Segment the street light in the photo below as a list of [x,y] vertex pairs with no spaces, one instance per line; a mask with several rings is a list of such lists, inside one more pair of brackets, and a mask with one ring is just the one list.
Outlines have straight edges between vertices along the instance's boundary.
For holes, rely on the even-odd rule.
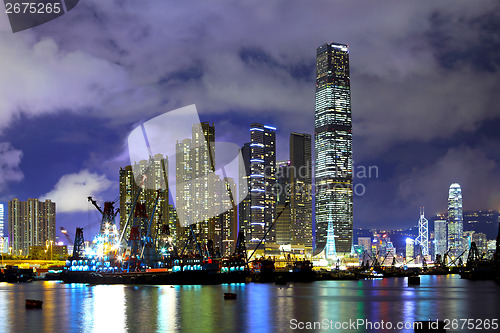
[[12,247],[9,247],[9,255],[13,254],[12,253]]
[[51,259],[52,261],[53,248],[52,250],[53,240],[50,241],[51,255]]

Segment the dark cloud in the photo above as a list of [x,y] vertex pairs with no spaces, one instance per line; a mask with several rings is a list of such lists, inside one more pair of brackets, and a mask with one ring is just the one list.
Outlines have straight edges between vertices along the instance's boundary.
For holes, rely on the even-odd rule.
[[19,150],[12,147],[10,143],[6,142],[0,142],[0,195],[5,195],[8,189],[9,183],[21,181],[24,177],[23,173],[19,167],[23,153]]

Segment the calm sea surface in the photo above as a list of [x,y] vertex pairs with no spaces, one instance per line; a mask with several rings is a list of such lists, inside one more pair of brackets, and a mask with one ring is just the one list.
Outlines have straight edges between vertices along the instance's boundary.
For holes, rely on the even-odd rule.
[[[491,281],[464,281],[457,275],[443,276],[421,276],[421,286],[407,287],[407,281],[403,278],[351,281],[324,281],[305,284],[291,284],[287,286],[277,286],[273,284],[247,284],[212,286],[146,286],[65,284],[58,282],[37,282],[26,284],[16,284],[0,283],[0,332],[193,332],[269,332],[314,331],[297,329],[316,323],[316,327],[333,328],[337,325],[362,320],[371,322],[373,327],[361,326],[340,331],[364,332],[401,331],[413,332],[413,329],[399,330],[375,330],[382,320],[386,324],[411,323],[417,320],[440,319],[500,319],[500,287]],[[44,301],[42,310],[25,310],[25,301],[28,297]],[[238,295],[236,300],[223,300],[223,292],[234,292]],[[480,330],[484,332],[494,332],[498,330]],[[451,331],[472,331],[459,329]]]

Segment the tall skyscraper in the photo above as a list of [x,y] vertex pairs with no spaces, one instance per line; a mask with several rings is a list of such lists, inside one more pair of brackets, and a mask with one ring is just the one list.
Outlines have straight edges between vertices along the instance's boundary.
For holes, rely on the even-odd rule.
[[448,206],[448,245],[451,249],[449,254],[453,257],[457,257],[463,252],[462,245],[463,221],[462,195],[461,190],[460,184],[456,183],[451,184],[449,189]]
[[250,185],[251,173],[250,169],[251,149],[251,143],[247,142],[241,149],[242,159],[243,165],[240,166],[240,169],[245,170],[245,179],[239,183],[240,189],[239,188],[240,193],[247,193],[247,196],[240,202],[238,207],[239,223],[239,231],[242,231],[248,240],[251,235],[251,226],[250,228],[251,210],[250,208],[251,204],[251,195],[249,191]]
[[[321,252],[329,244],[335,243],[335,253],[340,254],[350,253],[352,248],[353,228],[353,194],[352,153],[352,128],[349,63],[349,52],[347,44],[328,43],[320,46],[317,50],[317,66],[315,104],[315,188],[316,224],[315,253]],[[326,253],[327,258],[333,253]]]
[[[215,126],[206,122],[194,124],[192,128],[192,137],[177,142],[176,147],[176,210],[180,220],[188,224],[195,224],[195,230],[198,235],[198,241],[205,243],[209,240],[213,240],[215,235],[215,218],[213,213],[214,195],[221,192],[215,189],[217,176],[214,174],[215,168]],[[187,238],[189,234],[189,228],[184,228],[184,238]]]
[[[250,210],[250,218],[246,227],[246,243],[251,247],[257,245],[264,236],[266,231],[271,225],[276,215],[276,196],[273,190],[276,181],[275,177],[276,165],[276,145],[275,141],[276,133],[276,128],[258,123],[251,124],[250,133],[251,140],[250,145],[250,174],[249,178]],[[271,230],[264,241],[267,243],[275,243],[275,230]]]
[[[235,205],[234,207],[220,214],[216,217],[214,243],[215,249],[219,251],[223,255],[229,256],[234,252],[237,238],[238,228],[237,212],[235,210]],[[236,185],[233,178],[225,178],[222,180],[217,180],[216,183],[220,191],[217,197],[217,204],[221,204],[224,208],[232,205],[231,198],[223,194],[230,191],[234,192]],[[233,201],[235,195],[233,193]]]
[[276,223],[276,243],[281,246],[284,245],[291,245],[293,236],[293,227],[291,217],[291,209],[290,205],[286,206],[286,203],[290,204],[291,194],[291,185],[290,172],[291,168],[288,161],[277,161],[276,184],[276,195],[277,205],[276,211],[279,212],[283,211]]
[[292,226],[292,245],[304,245],[305,247],[312,248],[312,170],[311,147],[311,137],[309,134],[297,133],[293,132],[290,136],[290,181],[291,185],[290,204]]
[[414,257],[414,240],[410,238],[407,238],[406,241],[406,250],[405,252],[406,262],[411,262]]
[[55,242],[55,213],[56,207],[55,203],[48,199],[41,203],[38,199],[29,199],[26,201],[19,201],[16,197],[11,201],[9,201],[8,221],[9,225],[9,238],[13,253],[25,255],[29,254],[29,250],[30,246],[46,246],[50,241]]
[[419,236],[415,239],[415,245],[419,247],[419,252],[422,256],[426,256],[430,254],[429,247],[428,221],[424,216],[424,210],[422,206],[420,209],[420,217],[418,223]]
[[[223,254],[232,253],[237,237],[237,210],[234,204],[237,193],[234,179],[227,177],[223,178],[216,173],[215,126],[207,122],[193,124],[191,137],[176,142],[176,209],[179,220],[183,225],[180,229],[180,238],[187,239],[190,234],[190,230],[187,226],[192,225],[198,241],[203,244],[213,244],[214,249]],[[223,155],[224,151],[219,153]]]
[[4,253],[5,252],[4,239],[4,205],[0,203],[0,253]]
[[435,241],[434,246],[435,244],[435,255],[439,254],[443,259],[443,256],[446,252],[448,250],[447,245],[447,224],[446,220],[435,220],[434,223]]
[[[147,216],[150,216],[153,211],[157,197],[158,201],[155,210],[151,227],[151,232],[158,238],[163,226],[168,225],[169,219],[169,207],[168,184],[167,179],[168,163],[167,158],[160,154],[157,154],[148,160],[142,160],[136,163],[132,166],[130,165],[120,169],[119,177],[120,191],[120,229],[122,231],[129,218],[132,207],[139,191],[139,185],[142,183],[143,188],[137,200],[138,203],[145,203]],[[133,216],[129,222],[125,236],[128,239],[132,222]],[[144,175],[142,179],[134,179],[134,174]],[[169,225],[172,234],[175,238],[175,228]]]

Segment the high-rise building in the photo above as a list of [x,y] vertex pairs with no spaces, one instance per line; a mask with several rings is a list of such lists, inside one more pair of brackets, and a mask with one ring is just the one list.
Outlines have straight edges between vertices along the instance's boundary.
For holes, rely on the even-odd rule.
[[371,250],[372,242],[371,237],[358,237],[358,244],[362,249],[362,251],[371,254]]
[[216,165],[215,136],[215,125],[205,122],[192,125],[192,138],[186,138],[176,143],[176,208],[178,219],[183,224],[180,229],[178,238],[186,240],[190,236],[191,224],[198,241],[203,244],[214,244],[214,249],[224,254],[232,253],[237,237],[237,210],[235,205],[236,197],[236,185],[234,179],[227,177],[222,179],[215,173]]
[[292,245],[302,245],[308,248],[312,248],[312,170],[311,147],[311,137],[309,134],[297,133],[293,132],[290,136],[290,181],[291,187],[290,204],[292,239]]
[[442,259],[444,255],[448,249],[447,246],[447,224],[446,220],[435,220],[434,223],[435,251],[435,255],[436,255],[440,254]]
[[410,238],[407,238],[406,241],[406,249],[405,253],[406,261],[407,263],[411,261],[414,257],[414,240]]
[[248,192],[250,185],[250,177],[251,173],[250,169],[251,149],[251,144],[252,143],[248,142],[241,148],[242,160],[243,165],[239,166],[241,170],[245,170],[245,176],[243,180],[239,183],[240,189],[239,188],[240,193],[247,193],[247,196],[240,202],[238,206],[239,222],[239,231],[243,232],[246,238],[251,237],[251,230],[250,226],[251,212],[250,205],[251,207],[251,194],[252,193]]
[[194,124],[192,128],[192,137],[177,142],[176,147],[176,208],[179,220],[183,221],[184,227],[183,237],[187,238],[189,234],[189,229],[185,227],[192,224],[199,241],[205,243],[209,240],[214,240],[215,232],[215,215],[213,211],[215,199],[214,196],[218,191],[214,189],[216,185],[215,164],[215,126],[206,122]]
[[0,253],[2,253],[6,252],[6,250],[4,244],[4,205],[0,203]]
[[448,245],[451,249],[449,254],[453,257],[457,257],[463,252],[462,245],[463,221],[462,195],[461,190],[460,184],[456,183],[451,184],[449,189],[448,206]]
[[[151,231],[157,239],[163,227],[168,224],[175,237],[175,228],[169,225],[169,203],[167,173],[168,169],[168,163],[167,158],[160,154],[156,154],[155,156],[151,156],[149,160],[142,160],[120,169],[119,175],[120,195],[120,230],[122,230],[129,219],[134,202],[137,198],[137,203],[144,203],[148,218],[154,210],[153,220],[151,226]],[[127,226],[124,239],[128,239],[132,222],[133,214]],[[143,176],[139,179],[134,179],[134,174]],[[140,186],[142,186],[142,190],[138,198],[137,196]]]
[[488,249],[487,246],[487,239],[486,234],[482,233],[474,233],[472,236],[472,241],[476,243],[477,249],[479,250],[480,254],[485,253],[486,253]]
[[[230,255],[234,252],[237,238],[238,228],[236,207],[234,205],[232,209],[227,210],[215,217],[216,221],[215,226],[215,232],[214,241],[215,249],[219,251],[224,256]],[[218,199],[218,203],[224,207],[232,206],[231,197],[223,194],[233,190],[237,187],[232,178],[225,178],[222,180],[217,180],[217,185],[220,189],[216,196]]]
[[276,174],[276,193],[277,205],[276,211],[279,212],[283,211],[278,220],[276,220],[276,243],[281,246],[286,245],[291,245],[293,236],[292,233],[293,226],[292,226],[290,202],[291,198],[291,173],[290,175],[291,167],[288,161],[277,161]]
[[[335,243],[335,253],[340,254],[350,253],[352,248],[353,232],[353,194],[352,129],[351,106],[349,60],[349,52],[347,44],[328,43],[320,46],[317,50],[316,63],[317,67],[316,82],[315,105],[315,196],[316,218],[315,252],[318,253],[325,249],[326,245]],[[332,254],[326,253],[327,257]]]
[[[246,243],[251,247],[257,245],[264,236],[266,231],[272,224],[276,215],[276,196],[274,192],[276,167],[276,128],[258,123],[252,123],[250,130],[250,158],[249,162],[250,168],[249,184],[250,206],[250,215],[248,223],[245,227],[246,235]],[[275,227],[268,234],[264,242],[267,243],[275,243]]]
[[415,240],[415,245],[418,246],[419,250],[419,254],[423,256],[428,256],[430,253],[429,248],[428,221],[424,216],[424,210],[422,206],[420,209],[420,217],[418,223],[419,234],[418,236]]
[[55,203],[48,199],[41,203],[38,199],[29,199],[26,201],[20,201],[15,197],[8,205],[9,238],[13,253],[25,255],[29,254],[29,250],[30,246],[45,246],[51,242],[55,242],[55,213],[56,207]]

